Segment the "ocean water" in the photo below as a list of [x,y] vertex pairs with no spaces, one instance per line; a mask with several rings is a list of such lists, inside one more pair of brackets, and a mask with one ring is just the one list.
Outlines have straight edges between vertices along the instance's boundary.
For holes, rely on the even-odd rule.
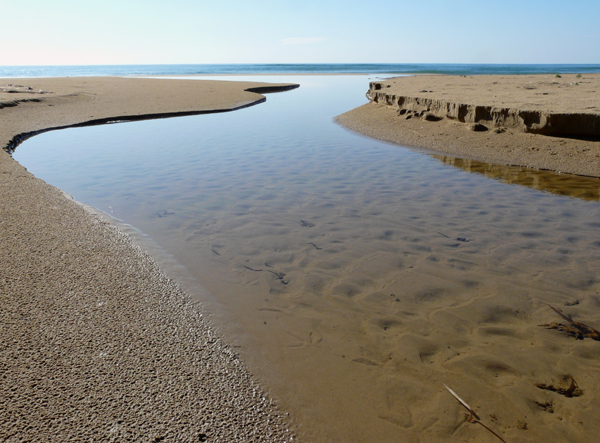
[[113,76],[136,75],[196,75],[241,74],[381,74],[440,74],[463,75],[496,74],[541,74],[600,73],[600,64],[440,64],[185,64],[183,65],[98,65],[76,66],[0,66],[0,77],[52,77],[75,76]]
[[[363,104],[368,81],[383,74],[347,76],[248,76],[239,79],[299,83],[297,90],[268,95],[265,103],[235,112],[61,130],[38,135],[18,146],[13,157],[38,177],[147,234],[178,261],[224,308],[223,329],[257,375],[265,381],[302,429],[315,442],[363,440],[393,442],[402,434],[408,441],[443,434],[457,425],[454,400],[443,391],[443,382],[486,393],[477,406],[526,412],[535,407],[535,384],[568,371],[583,384],[592,411],[597,409],[598,372],[595,347],[574,348],[573,343],[538,326],[554,319],[548,305],[561,306],[587,324],[600,325],[600,202],[600,180],[519,168],[507,168],[445,156],[427,154],[360,136],[333,123],[334,116]],[[529,427],[564,426],[550,413],[529,411]],[[592,420],[573,403],[561,403],[562,414],[584,422]],[[495,428],[518,433],[517,417],[499,415]],[[579,441],[568,423],[557,433],[572,441]]]

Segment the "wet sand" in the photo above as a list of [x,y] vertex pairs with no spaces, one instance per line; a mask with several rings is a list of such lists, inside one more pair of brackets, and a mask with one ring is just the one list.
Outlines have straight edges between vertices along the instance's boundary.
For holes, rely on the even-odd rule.
[[[539,324],[568,323],[548,307],[550,303],[581,322],[599,327],[598,241],[593,234],[599,225],[576,204],[550,205],[534,215],[527,211],[529,203],[540,196],[522,195],[516,207],[507,196],[492,194],[486,185],[467,194],[458,186],[449,200],[427,199],[436,189],[456,186],[454,174],[427,187],[410,185],[423,170],[414,167],[396,202],[389,182],[378,182],[379,171],[375,168],[368,177],[354,177],[350,167],[335,181],[325,183],[325,201],[311,201],[300,206],[287,194],[269,190],[244,197],[244,204],[255,204],[261,210],[254,212],[220,202],[207,202],[207,209],[226,212],[226,218],[207,211],[206,217],[178,226],[167,217],[156,217],[157,231],[171,237],[176,250],[187,251],[178,261],[196,273],[210,292],[220,295],[247,336],[239,340],[254,340],[255,360],[271,363],[272,382],[282,404],[294,407],[292,416],[314,442],[343,441],[500,441],[481,426],[466,421],[466,410],[443,388],[446,383],[477,410],[482,422],[508,441],[536,442],[544,439],[585,442],[598,433],[598,342],[591,338],[577,340],[558,330],[541,328]],[[136,287],[139,272],[127,281],[118,273],[128,269],[130,261],[105,264],[100,252],[83,248],[81,255],[70,257],[86,239],[90,217],[82,232],[70,227],[80,222],[72,213],[58,223],[52,218],[54,199],[62,209],[63,197],[50,198],[27,188],[22,183],[40,183],[15,165],[25,178],[15,182],[20,194],[6,205],[37,221],[10,250],[23,278],[33,289],[55,283],[40,278],[34,281],[26,275],[65,261],[74,273],[81,262],[99,256],[91,269],[111,268],[110,284],[89,271],[91,299],[82,299],[91,312],[100,288],[108,294]],[[367,203],[354,197],[350,183],[362,180],[382,188],[380,193],[367,192]],[[62,223],[75,239],[65,248],[57,229]],[[125,344],[118,344],[119,364],[133,364]],[[69,288],[59,277],[51,301]],[[60,337],[61,343],[79,342],[87,333],[79,329],[72,340]],[[228,177],[243,195],[245,177]],[[128,306],[110,312],[109,316],[128,315],[133,310]],[[266,201],[275,202],[275,215],[267,211]],[[273,169],[284,170],[277,161],[289,163],[289,159],[275,159]],[[31,360],[17,359],[20,368],[32,365]],[[37,244],[31,241],[40,229],[44,234]],[[44,250],[47,239],[56,239],[56,245]],[[141,331],[148,320],[133,322]],[[595,203],[588,203],[587,212],[594,214]],[[7,243],[18,230],[17,225],[7,236]],[[66,312],[67,299],[56,311]],[[101,239],[91,236],[92,244],[101,244]],[[68,324],[81,322],[79,313]],[[572,376],[579,386],[571,390]],[[103,233],[108,227],[97,221]],[[176,336],[172,342],[187,342]],[[41,256],[36,262],[27,256]]]
[[522,166],[596,177],[600,177],[600,106],[597,99],[600,92],[600,74],[566,74],[559,77],[553,75],[417,76],[371,82],[368,94],[372,102],[337,117],[338,122],[351,129],[369,136],[403,145],[497,164]]
[[[211,326],[197,301],[186,294],[125,234],[64,195],[59,190],[34,177],[2,150],[0,154],[1,236],[0,312],[2,323],[0,344],[0,438],[4,441],[46,440],[77,441],[84,439],[111,441],[292,441],[293,435],[285,416],[252,377],[239,357]],[[49,129],[114,120],[151,118],[233,110],[265,101],[263,96],[245,89],[270,87],[264,84],[107,78],[0,79],[0,146],[10,148],[24,137]]]
[[[285,197],[272,197],[286,210],[281,218],[268,211],[231,210],[231,217],[211,216],[180,226],[173,222],[159,222],[172,229],[165,233],[183,254],[180,262],[196,273],[211,293],[218,293],[246,335],[236,341],[245,349],[260,350],[256,358],[268,363],[274,384],[303,426],[317,442],[360,440],[382,441],[495,441],[481,426],[465,422],[464,410],[443,387],[445,382],[477,410],[483,422],[509,441],[537,442],[545,438],[585,442],[599,430],[594,415],[599,403],[597,393],[599,343],[591,338],[580,340],[539,325],[565,322],[547,306],[554,306],[597,329],[599,324],[598,246],[593,244],[594,220],[586,217],[571,221],[564,215],[574,208],[553,206],[536,215],[522,208],[533,201],[522,200],[515,208],[508,197],[485,200],[477,191],[450,199],[428,198],[436,190],[419,186],[405,192],[404,199],[394,209],[382,195],[371,195],[369,205],[336,205],[334,209],[318,200],[304,205],[286,204]],[[570,381],[571,374],[585,394],[572,398],[537,386],[544,385],[566,390]],[[450,181],[433,185],[452,188]],[[252,197],[243,202],[254,207]],[[167,209],[178,213],[175,203]]]

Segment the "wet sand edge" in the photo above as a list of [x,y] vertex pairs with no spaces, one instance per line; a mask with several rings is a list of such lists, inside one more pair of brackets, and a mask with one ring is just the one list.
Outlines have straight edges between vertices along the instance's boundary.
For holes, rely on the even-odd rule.
[[[1,361],[4,371],[0,390],[11,397],[0,413],[0,421],[7,436],[38,439],[43,435],[64,439],[158,439],[162,441],[207,440],[248,441],[258,434],[274,441],[290,441],[293,437],[288,420],[250,374],[238,356],[213,328],[198,301],[188,295],[126,234],[33,175],[2,151],[0,155],[0,188],[2,214],[1,249],[3,268],[0,284],[2,300]],[[2,79],[0,83],[23,92],[0,92],[0,111],[3,127],[0,144],[4,147],[28,134],[100,121],[123,120],[123,116],[139,119],[237,109],[264,101],[264,96],[245,90],[250,87],[265,88],[265,84],[108,78],[83,78],[75,79]]]

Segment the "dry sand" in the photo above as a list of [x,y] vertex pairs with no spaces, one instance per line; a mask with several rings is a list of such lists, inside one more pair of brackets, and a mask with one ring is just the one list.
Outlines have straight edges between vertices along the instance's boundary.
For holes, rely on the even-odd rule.
[[[5,441],[243,441],[289,441],[294,437],[282,412],[254,380],[240,360],[209,325],[198,303],[181,291],[129,237],[66,197],[61,191],[32,176],[4,151],[0,151],[1,238],[0,315],[2,326],[0,332],[0,440]],[[8,149],[24,137],[50,129],[113,120],[151,118],[233,110],[265,101],[262,95],[246,90],[270,91],[271,85],[227,82],[107,78],[0,79],[0,145]],[[293,86],[279,85],[282,90]]]
[[0,146],[10,149],[27,137],[50,129],[106,123],[113,121],[127,121],[231,111],[254,105],[266,100],[260,93],[284,91],[298,86],[289,84],[274,85],[266,83],[188,80],[166,81],[159,79],[136,79],[128,78],[85,77],[81,78],[13,79],[0,79],[0,109],[2,113],[2,132],[0,136]]
[[559,77],[552,75],[488,76],[419,76],[399,78],[371,83],[367,95],[372,99],[370,103],[339,116],[336,121],[351,129],[372,137],[404,145],[497,164],[523,166],[589,176],[600,177],[600,74],[565,75]]

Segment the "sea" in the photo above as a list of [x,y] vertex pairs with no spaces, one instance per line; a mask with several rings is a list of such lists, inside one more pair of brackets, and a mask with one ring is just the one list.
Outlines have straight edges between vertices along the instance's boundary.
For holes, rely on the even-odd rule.
[[380,63],[382,64],[165,64],[143,65],[101,65],[67,66],[0,66],[0,77],[43,77],[88,76],[165,75],[196,75],[243,74],[247,75],[258,74],[436,74],[463,75],[510,74],[543,74],[600,73],[600,64],[416,64],[412,63],[400,64]]
[[[232,112],[54,130],[25,140],[12,156],[36,176],[110,217],[149,249],[168,273],[182,270],[184,288],[196,287],[207,315],[309,441],[399,441],[423,441],[423,435],[446,435],[462,423],[460,406],[443,388],[444,382],[457,389],[487,417],[498,415],[489,425],[513,442],[522,437],[521,419],[532,429],[557,428],[563,440],[577,441],[580,420],[596,421],[600,372],[594,342],[576,340],[538,325],[561,320],[547,305],[558,307],[585,324],[600,326],[600,180],[526,168],[500,166],[412,149],[361,136],[334,123],[336,116],[365,103],[369,80],[404,74],[556,74],[600,72],[600,65],[176,65],[0,68],[0,77],[111,75],[170,75],[179,77],[299,83],[299,89],[266,95],[265,103]],[[571,373],[584,391],[589,408],[579,408],[578,399],[556,400],[564,423],[538,406],[554,395],[535,386]],[[496,408],[521,414],[511,418],[496,412]]]

